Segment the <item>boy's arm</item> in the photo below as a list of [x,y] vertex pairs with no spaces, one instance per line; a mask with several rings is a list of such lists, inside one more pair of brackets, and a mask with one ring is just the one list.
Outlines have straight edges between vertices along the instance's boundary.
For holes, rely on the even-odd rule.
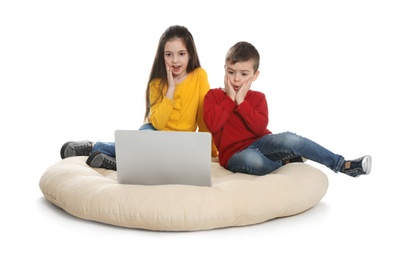
[[210,87],[206,71],[205,70],[201,68],[200,70],[199,87],[198,85],[199,95],[199,101],[198,106],[197,117],[198,131],[201,132],[209,132],[209,131],[205,123],[203,118],[203,114],[204,100],[205,96],[210,89]]
[[236,112],[240,114],[246,125],[249,130],[253,133],[258,136],[265,134],[268,130],[267,127],[269,122],[268,115],[268,107],[266,99],[264,93],[255,92],[255,96],[247,101],[246,100],[240,104],[236,110]]
[[[200,85],[199,86],[199,101],[197,115],[198,131],[201,132],[210,132],[207,127],[204,121],[203,117],[204,111],[203,113],[204,99],[207,93],[210,89],[210,87],[206,71],[205,70],[201,68],[201,71],[199,81]],[[212,157],[218,157],[218,151],[216,146],[214,142],[212,137],[212,146],[211,153]]]
[[227,121],[228,118],[232,112],[237,106],[235,102],[230,99],[227,95],[223,94],[224,92],[220,89],[210,89],[206,95],[204,101],[204,120],[206,125],[210,132],[215,133],[219,131],[224,125]]

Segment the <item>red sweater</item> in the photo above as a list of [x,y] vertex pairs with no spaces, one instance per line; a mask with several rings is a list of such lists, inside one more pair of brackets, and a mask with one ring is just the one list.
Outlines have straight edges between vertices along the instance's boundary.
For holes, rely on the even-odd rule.
[[226,168],[228,161],[233,154],[246,148],[255,141],[263,136],[272,133],[267,129],[268,123],[268,107],[265,95],[257,91],[249,90],[243,102],[238,106],[221,88],[209,90],[204,99],[204,120],[208,130],[212,133],[213,139],[219,153],[219,164]]

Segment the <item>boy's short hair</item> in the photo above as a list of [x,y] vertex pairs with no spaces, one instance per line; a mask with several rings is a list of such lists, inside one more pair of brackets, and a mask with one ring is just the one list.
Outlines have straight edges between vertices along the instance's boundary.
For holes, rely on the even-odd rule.
[[231,63],[232,65],[238,62],[244,62],[252,60],[254,64],[253,65],[254,72],[258,71],[260,60],[260,56],[258,50],[250,43],[243,41],[239,41],[241,42],[238,42],[230,48],[226,55],[226,57],[225,61]]

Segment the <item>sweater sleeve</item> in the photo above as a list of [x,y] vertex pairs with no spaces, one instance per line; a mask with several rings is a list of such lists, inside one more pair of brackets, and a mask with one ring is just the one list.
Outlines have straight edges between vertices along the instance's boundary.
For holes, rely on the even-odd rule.
[[205,95],[206,95],[210,88],[206,72],[202,69],[200,75],[198,84],[199,86],[199,101],[198,106],[197,117],[198,131],[201,132],[209,132],[203,118],[203,113],[204,101]]
[[164,95],[161,101],[161,96],[162,96],[159,90],[158,85],[159,83],[155,82],[151,82],[150,85],[150,103],[153,104],[150,108],[150,116],[149,120],[152,124],[156,130],[163,130],[165,127],[169,119],[171,113],[175,105],[175,101],[171,100],[165,96]]
[[[210,89],[210,87],[206,71],[202,69],[201,70],[201,71],[199,79],[199,102],[197,116],[198,131],[201,132],[210,132],[208,129],[204,120],[204,100],[206,95]],[[212,152],[211,150],[212,157],[217,157],[218,155],[218,151],[214,143],[212,137]]]
[[204,105],[204,119],[207,126],[210,132],[215,133],[221,130],[224,125],[227,121],[231,113],[235,110],[237,106],[235,102],[230,98],[226,95],[221,95],[222,89],[211,89],[207,94],[205,98]]
[[268,117],[268,105],[266,100],[265,95],[259,92],[250,92],[250,94],[254,94],[249,102],[244,101],[237,107],[235,111],[240,114],[244,121],[249,131],[258,136],[260,136],[268,132],[267,126],[269,122]]

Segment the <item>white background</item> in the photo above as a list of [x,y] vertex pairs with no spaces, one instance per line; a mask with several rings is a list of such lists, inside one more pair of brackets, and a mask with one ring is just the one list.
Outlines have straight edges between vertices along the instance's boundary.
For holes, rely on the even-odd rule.
[[[5,1],[0,2],[1,167],[0,190],[1,208],[0,234],[2,241],[0,259],[121,259],[167,257],[177,259],[341,259],[395,259],[395,222],[396,174],[394,164],[395,131],[394,116],[396,109],[394,98],[396,63],[395,17],[396,9],[392,1],[379,0],[287,1],[149,1],[73,1]],[[186,25],[194,36],[202,66],[207,70],[212,88],[222,87],[224,56],[230,46],[241,40],[252,42],[261,53],[261,75],[252,88],[266,93],[269,104],[270,128],[273,132],[292,131],[307,137],[350,159],[371,153],[373,159],[372,174],[355,179],[309,162],[324,171],[329,179],[329,189],[320,203],[309,211],[295,216],[266,222],[252,226],[195,232],[158,232],[121,228],[78,219],[57,208],[45,200],[38,185],[41,176],[46,169],[60,160],[59,149],[64,142],[72,140],[113,141],[114,129],[136,129],[141,125],[144,112],[144,92],[159,38],[165,28],[174,24]]]

